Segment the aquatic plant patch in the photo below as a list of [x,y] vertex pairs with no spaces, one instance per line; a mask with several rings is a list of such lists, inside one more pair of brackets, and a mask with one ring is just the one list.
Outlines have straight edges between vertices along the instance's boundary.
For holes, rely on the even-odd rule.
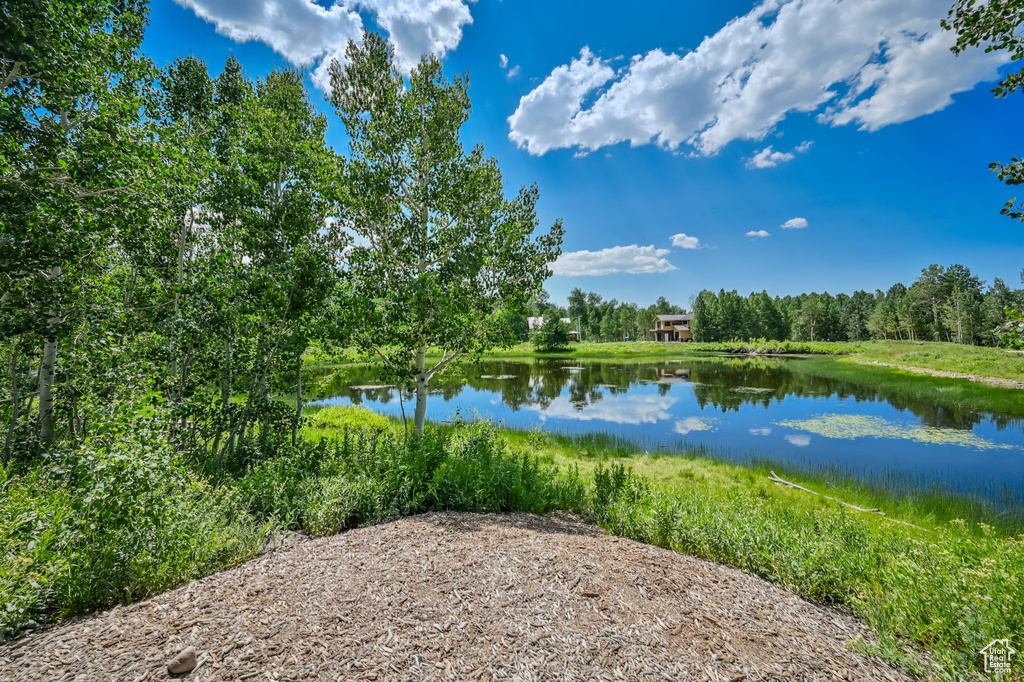
[[878,417],[863,415],[847,415],[831,413],[818,415],[807,420],[783,420],[773,421],[776,425],[804,431],[828,438],[846,439],[867,438],[881,438],[905,440],[938,445],[952,445],[974,448],[981,450],[1022,450],[1019,446],[994,442],[964,430],[939,428],[917,424],[905,424]]

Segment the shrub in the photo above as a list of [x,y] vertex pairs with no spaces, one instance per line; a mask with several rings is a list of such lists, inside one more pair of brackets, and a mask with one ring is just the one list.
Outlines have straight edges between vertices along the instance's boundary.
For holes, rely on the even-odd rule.
[[142,430],[128,439],[112,434],[86,442],[79,450],[51,453],[47,467],[22,478],[4,478],[0,514],[0,540],[5,544],[0,565],[0,636],[11,636],[31,621],[76,614],[127,600],[137,599],[208,574],[254,556],[262,544],[264,528],[244,510],[238,492],[229,486],[216,488],[198,478],[173,456],[170,447],[159,435]]
[[536,351],[542,353],[552,353],[565,352],[569,351],[570,338],[568,325],[556,315],[545,316],[541,329],[535,330],[532,334],[531,339]]

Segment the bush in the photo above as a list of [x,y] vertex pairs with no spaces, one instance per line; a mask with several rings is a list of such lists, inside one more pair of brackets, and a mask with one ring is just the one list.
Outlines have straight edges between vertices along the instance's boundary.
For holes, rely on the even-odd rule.
[[213,487],[187,469],[158,435],[139,430],[143,437],[94,439],[77,450],[51,454],[46,468],[22,477],[3,478],[0,506],[0,540],[5,545],[0,563],[0,636],[10,637],[32,621],[77,614],[127,600],[138,599],[222,569],[254,556],[261,546],[265,529],[243,509],[240,495],[232,487]]
[[556,313],[545,317],[541,328],[536,330],[532,333],[531,340],[537,352],[544,353],[568,352],[570,342],[569,327]]

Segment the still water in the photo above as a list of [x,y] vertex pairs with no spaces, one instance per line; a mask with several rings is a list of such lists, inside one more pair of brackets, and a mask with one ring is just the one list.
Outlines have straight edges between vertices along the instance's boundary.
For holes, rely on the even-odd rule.
[[[1024,419],[943,406],[925,399],[911,401],[853,384],[800,373],[798,360],[768,359],[700,359],[623,362],[559,360],[487,361],[462,367],[457,374],[432,384],[427,411],[428,420],[448,420],[458,409],[464,416],[474,412],[513,428],[538,428],[561,433],[602,432],[630,440],[649,452],[664,452],[701,444],[717,457],[738,460],[764,458],[812,469],[835,469],[902,488],[937,486],[956,492],[979,495],[1001,506],[1024,506]],[[377,367],[358,365],[321,378],[315,404],[360,404],[387,415],[402,416],[402,404],[397,390],[382,384]],[[411,418],[411,395],[404,395],[404,408]]]

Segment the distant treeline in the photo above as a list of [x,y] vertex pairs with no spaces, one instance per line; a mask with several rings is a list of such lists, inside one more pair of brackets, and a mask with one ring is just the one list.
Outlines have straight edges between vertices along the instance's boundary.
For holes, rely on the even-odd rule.
[[[583,341],[592,341],[653,340],[653,317],[663,314],[681,314],[685,312],[683,307],[671,303],[664,297],[660,297],[654,305],[642,307],[635,303],[621,303],[615,299],[605,301],[600,295],[575,288],[570,292],[568,309],[551,304],[545,295],[532,305],[534,315],[543,316],[553,315],[571,318],[570,329],[579,332]],[[521,339],[526,339],[528,334],[525,316],[517,325],[517,332]]]
[[814,293],[772,298],[765,292],[744,297],[735,291],[714,293],[705,289],[694,299],[692,328],[696,341],[709,341],[760,338],[809,341],[858,341],[872,339],[919,340],[937,340],[980,345],[995,345],[998,340],[994,330],[1005,322],[1007,309],[1019,309],[1024,303],[1024,289],[1012,289],[997,277],[989,288],[965,266],[956,264],[946,267],[934,264],[922,269],[920,276],[909,286],[897,282],[886,291],[876,290],[873,294],[862,290],[847,294]]
[[[806,341],[937,340],[980,345],[996,345],[999,339],[994,330],[1007,322],[1007,311],[1024,309],[1024,289],[1012,289],[999,277],[989,286],[960,263],[945,267],[934,264],[922,269],[921,274],[909,287],[901,282],[873,293],[861,290],[848,294],[812,293],[773,298],[765,291],[744,296],[734,291],[702,291],[692,300],[690,312],[661,298],[650,307],[604,300],[599,295],[574,289],[569,297],[568,313],[574,330],[578,325],[585,341],[653,340],[652,322],[655,315],[691,312],[696,316],[690,325],[696,341],[722,341],[759,339]],[[537,315],[556,308],[545,300],[533,304]]]

